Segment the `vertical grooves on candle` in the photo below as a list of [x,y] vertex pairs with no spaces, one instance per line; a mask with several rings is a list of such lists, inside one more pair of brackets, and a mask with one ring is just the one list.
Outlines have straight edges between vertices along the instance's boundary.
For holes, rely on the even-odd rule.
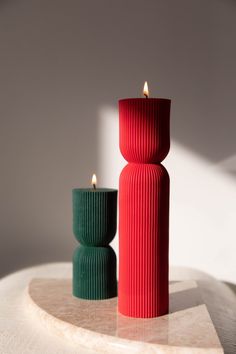
[[[154,317],[168,312],[168,298],[165,297],[168,293],[168,277],[166,273],[166,262],[168,265],[168,217],[162,218],[163,213],[168,216],[169,182],[168,173],[162,165],[146,164],[132,164],[127,165],[123,170],[120,177],[120,209],[119,234],[120,256],[119,287],[119,311],[124,314],[133,317]],[[163,270],[165,272],[164,276],[160,275]],[[164,298],[161,293],[165,294]]]
[[115,235],[116,231],[117,195],[117,191],[113,191],[101,190],[97,191],[81,189],[73,189],[73,229],[75,236],[81,245],[75,250],[73,258],[73,292],[74,296],[85,299],[104,299],[116,296],[117,292],[116,267],[116,256],[112,248],[108,245]]
[[[73,231],[79,242],[84,245],[91,246],[104,246],[109,244],[115,236],[116,230],[116,211],[117,207],[116,196],[112,195],[112,193],[100,192],[98,193],[91,191],[76,189],[73,192]],[[83,208],[80,206],[83,205]]]
[[116,256],[113,250],[110,246],[106,247],[87,247],[81,245],[75,250],[73,260],[73,295],[85,299],[104,299],[116,296],[117,291],[116,274]]
[[169,177],[167,171],[160,163],[168,153],[170,144],[169,133],[169,123],[170,101],[163,99],[128,99],[119,101],[120,131],[120,149],[124,157],[129,163],[123,170],[120,176],[119,189],[119,285],[118,308],[122,314],[133,317],[154,317],[168,313],[168,279],[169,197]]
[[120,121],[120,149],[123,156],[128,162],[141,163],[153,163],[155,164],[161,162],[166,156],[168,154],[170,145],[169,128],[170,100],[162,99],[153,99],[131,99],[119,101]]

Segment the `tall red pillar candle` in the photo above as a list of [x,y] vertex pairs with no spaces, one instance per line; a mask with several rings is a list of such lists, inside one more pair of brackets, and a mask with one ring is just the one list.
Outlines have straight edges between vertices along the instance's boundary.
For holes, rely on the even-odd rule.
[[145,318],[157,317],[168,313],[169,302],[168,283],[169,224],[169,176],[161,162],[169,152],[170,142],[169,124],[170,118],[170,100],[155,98],[132,98],[119,100],[119,113],[120,147],[121,153],[128,162],[121,173],[119,184],[119,260],[118,309],[121,314],[132,317]]

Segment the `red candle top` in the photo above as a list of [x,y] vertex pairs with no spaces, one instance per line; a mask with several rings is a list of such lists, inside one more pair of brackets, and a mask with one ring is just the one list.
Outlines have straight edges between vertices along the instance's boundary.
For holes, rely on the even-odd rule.
[[153,164],[160,163],[165,158],[169,151],[170,145],[170,108],[171,102],[169,99],[157,98],[148,98],[148,91],[143,93],[147,98],[131,98],[119,100],[119,118],[120,140],[120,149],[123,156],[128,162],[139,163],[149,163]]

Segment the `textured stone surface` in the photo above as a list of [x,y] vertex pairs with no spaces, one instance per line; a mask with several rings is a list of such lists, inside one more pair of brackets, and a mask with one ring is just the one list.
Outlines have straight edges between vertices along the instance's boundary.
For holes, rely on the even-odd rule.
[[170,315],[149,319],[137,319],[125,317],[117,312],[117,298],[97,301],[91,301],[74,298],[71,294],[71,279],[33,279],[29,286],[29,305],[32,310],[50,330],[56,332],[71,341],[105,353],[137,352],[168,353],[224,353],[206,306],[203,302],[196,281],[179,282],[170,284]]
[[[64,278],[70,279],[72,275],[72,268],[71,263],[51,263],[24,269],[8,276],[0,280],[0,353],[9,354],[50,354],[54,353],[59,354],[96,354],[97,350],[87,348],[62,336],[60,331],[52,330],[50,322],[45,321],[35,313],[35,304],[33,307],[29,306],[29,298],[25,295],[29,282],[34,278],[55,278],[59,279]],[[170,279],[174,281],[195,279],[198,286],[197,292],[192,286],[188,291],[188,304],[193,307],[196,303],[197,293],[200,293],[202,301],[206,305],[219,337],[221,343],[224,349],[225,354],[236,354],[236,296],[225,284],[200,271],[192,269],[176,267],[170,267]],[[186,305],[179,303],[179,308]],[[173,299],[169,300],[172,304]],[[139,342],[139,347],[141,346],[141,342]],[[67,324],[64,328],[68,328]]]

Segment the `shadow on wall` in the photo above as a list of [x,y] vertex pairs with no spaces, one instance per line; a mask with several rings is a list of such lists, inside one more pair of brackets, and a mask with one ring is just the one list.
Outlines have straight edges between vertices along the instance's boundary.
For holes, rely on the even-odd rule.
[[2,100],[0,107],[1,130],[0,145],[1,167],[1,215],[0,232],[2,245],[0,249],[1,275],[18,268],[39,262],[57,260],[69,260],[76,244],[71,232],[71,187],[88,185],[92,173],[97,170],[97,135],[99,108],[105,104],[116,107],[118,98],[140,95],[144,80],[148,80],[152,96],[172,97],[172,137],[187,148],[201,155],[211,163],[222,163],[222,167],[234,174],[236,149],[235,138],[236,127],[234,97],[236,90],[235,70],[236,50],[234,44],[236,3],[231,0],[190,1],[184,0],[177,2],[169,0],[131,1],[90,1],[61,0],[21,1],[12,0],[0,2],[0,93]]

